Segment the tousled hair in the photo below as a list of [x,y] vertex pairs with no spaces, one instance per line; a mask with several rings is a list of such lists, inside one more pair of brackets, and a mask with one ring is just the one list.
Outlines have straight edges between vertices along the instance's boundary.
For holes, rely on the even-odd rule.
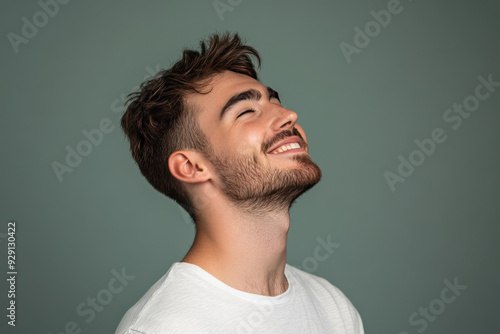
[[244,45],[237,33],[231,34],[227,32],[221,35],[213,34],[206,40],[200,40],[200,50],[185,49],[182,54],[182,58],[169,69],[163,70],[152,78],[142,83],[138,91],[128,95],[127,104],[130,103],[121,119],[121,127],[129,140],[131,153],[145,178],[158,191],[171,198],[185,209],[194,221],[197,220],[196,207],[182,183],[171,174],[168,165],[169,155],[178,150],[193,150],[203,152],[210,150],[208,141],[197,121],[197,113],[202,112],[186,105],[186,96],[193,92],[203,94],[200,90],[204,88],[214,76],[226,70],[247,75],[258,80],[257,73],[251,58],[255,57],[260,68],[261,60],[257,51],[252,47]]

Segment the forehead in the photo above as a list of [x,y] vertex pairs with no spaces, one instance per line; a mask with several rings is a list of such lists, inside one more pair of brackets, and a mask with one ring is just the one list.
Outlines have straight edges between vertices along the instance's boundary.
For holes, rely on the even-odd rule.
[[199,118],[206,120],[210,118],[218,117],[221,110],[228,100],[235,94],[252,88],[261,91],[264,96],[268,88],[256,80],[248,76],[230,71],[225,71],[215,76],[209,81],[208,85],[200,90],[203,92],[208,92],[207,94],[191,93],[186,96],[186,103],[191,106],[199,112]]

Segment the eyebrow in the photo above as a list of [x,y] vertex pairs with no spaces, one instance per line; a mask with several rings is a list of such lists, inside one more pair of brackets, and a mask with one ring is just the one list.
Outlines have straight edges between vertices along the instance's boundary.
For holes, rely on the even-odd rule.
[[[247,100],[251,100],[258,101],[262,98],[262,94],[258,90],[254,89],[251,89],[244,91],[235,95],[231,97],[222,109],[219,116],[219,121],[221,121],[229,109],[235,104],[241,101]],[[269,99],[276,98],[281,102],[278,93],[270,87],[266,87]]]

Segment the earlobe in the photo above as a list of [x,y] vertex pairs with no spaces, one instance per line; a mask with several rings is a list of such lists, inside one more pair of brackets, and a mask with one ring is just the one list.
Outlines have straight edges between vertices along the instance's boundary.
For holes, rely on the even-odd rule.
[[182,181],[192,183],[205,181],[205,180],[209,179],[208,174],[208,170],[203,164],[201,157],[199,157],[197,153],[192,151],[178,151],[171,154],[168,161],[168,166],[171,173],[174,177]]

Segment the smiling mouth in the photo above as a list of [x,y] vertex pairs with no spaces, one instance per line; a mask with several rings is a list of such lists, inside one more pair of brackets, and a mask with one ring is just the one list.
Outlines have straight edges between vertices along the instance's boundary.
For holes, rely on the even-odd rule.
[[297,143],[292,143],[288,144],[285,144],[270,152],[268,153],[271,154],[277,154],[288,153],[303,152],[307,152]]

